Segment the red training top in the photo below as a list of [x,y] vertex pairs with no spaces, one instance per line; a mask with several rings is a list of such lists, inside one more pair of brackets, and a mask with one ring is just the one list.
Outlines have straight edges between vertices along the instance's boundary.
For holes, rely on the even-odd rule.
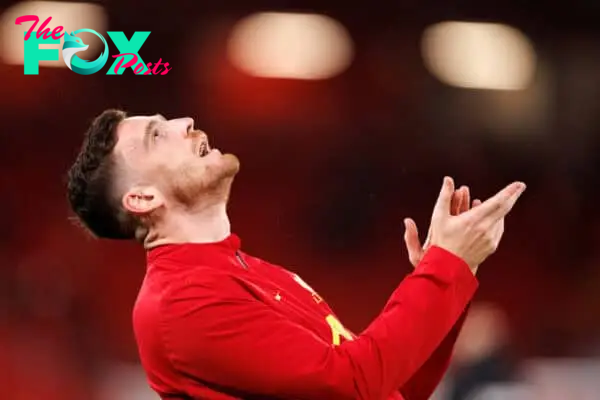
[[165,245],[149,251],[147,271],[133,311],[133,324],[142,363],[152,388],[164,399],[194,399],[229,400],[233,399],[406,400],[427,400],[444,374],[468,305],[479,283],[461,259],[438,247],[432,247],[414,271],[394,291],[383,311],[362,334],[356,336],[347,331],[319,295],[293,273],[241,252],[239,237],[232,235],[219,243]]

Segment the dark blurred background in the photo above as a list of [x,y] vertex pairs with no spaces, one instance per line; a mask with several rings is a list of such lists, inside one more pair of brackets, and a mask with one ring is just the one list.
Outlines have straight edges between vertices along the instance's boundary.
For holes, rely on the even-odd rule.
[[[600,167],[600,1],[586,0],[544,4],[532,1],[303,1],[193,1],[16,2],[0,0],[0,106],[0,173],[2,220],[0,235],[0,398],[12,400],[153,400],[140,368],[131,324],[131,310],[144,274],[144,252],[135,244],[94,240],[72,223],[65,197],[65,176],[91,119],[107,107],[120,107],[134,114],[193,117],[217,148],[237,154],[242,163],[230,204],[233,231],[241,237],[243,250],[296,271],[325,297],[347,327],[358,333],[378,314],[396,285],[411,269],[403,243],[403,217],[414,217],[423,235],[443,176],[452,175],[459,184],[469,185],[474,196],[485,199],[512,180],[526,181],[528,189],[508,218],[501,249],[480,268],[481,287],[452,368],[436,396],[440,399],[600,399],[600,248],[600,222],[596,189]],[[146,63],[161,59],[173,68],[166,75],[135,76],[130,67],[121,75],[105,75],[113,59],[99,72],[85,77],[68,70],[62,60],[40,65],[39,75],[23,75],[23,33],[31,24],[16,27],[13,20],[28,13],[53,18],[48,27],[91,28],[101,32],[122,30],[129,39],[134,31],[152,31],[139,53]],[[98,57],[98,40],[85,33],[79,36],[92,47],[79,55],[90,60]],[[305,15],[263,14],[246,19],[254,13],[267,11]],[[307,20],[306,12],[327,16]],[[110,56],[119,53],[109,39]]]

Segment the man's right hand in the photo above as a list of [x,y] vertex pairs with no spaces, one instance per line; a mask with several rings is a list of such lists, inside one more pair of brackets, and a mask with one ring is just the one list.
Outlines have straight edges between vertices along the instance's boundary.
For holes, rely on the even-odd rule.
[[455,216],[451,215],[451,203],[455,188],[452,178],[445,177],[440,194],[435,205],[431,221],[431,245],[440,247],[463,259],[469,266],[473,270],[497,249],[504,230],[504,224],[499,222],[508,214],[526,187],[523,182],[514,182],[503,189],[494,196],[466,212]]

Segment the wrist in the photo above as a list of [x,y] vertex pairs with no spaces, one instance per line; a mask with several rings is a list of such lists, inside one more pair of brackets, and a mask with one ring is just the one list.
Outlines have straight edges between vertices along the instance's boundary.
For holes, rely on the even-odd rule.
[[479,264],[477,264],[472,260],[465,258],[461,255],[460,256],[460,252],[450,248],[437,245],[431,245],[430,248],[436,248],[451,254],[462,261],[468,268],[471,273],[475,276],[478,270]]
[[425,254],[419,265],[414,272],[418,274],[433,274],[442,282],[450,284],[457,281],[478,282],[469,264],[454,253],[442,247],[432,245]]

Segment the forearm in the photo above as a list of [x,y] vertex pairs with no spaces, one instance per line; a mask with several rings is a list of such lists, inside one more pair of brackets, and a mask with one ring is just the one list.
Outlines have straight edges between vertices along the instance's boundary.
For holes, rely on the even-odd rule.
[[[477,287],[477,282],[466,264],[441,248],[431,248],[413,273],[406,278],[395,291],[382,313],[356,341],[343,344],[352,350],[352,355],[364,376],[365,381],[378,383],[373,386],[364,381],[365,387],[378,388],[382,390],[381,395],[386,395],[403,386],[416,374],[449,334],[465,310]],[[382,397],[369,394],[363,398],[377,398]]]
[[428,360],[400,390],[405,400],[425,400],[429,399],[441,381],[449,366],[456,341],[461,330],[468,312],[468,306],[450,332]]

